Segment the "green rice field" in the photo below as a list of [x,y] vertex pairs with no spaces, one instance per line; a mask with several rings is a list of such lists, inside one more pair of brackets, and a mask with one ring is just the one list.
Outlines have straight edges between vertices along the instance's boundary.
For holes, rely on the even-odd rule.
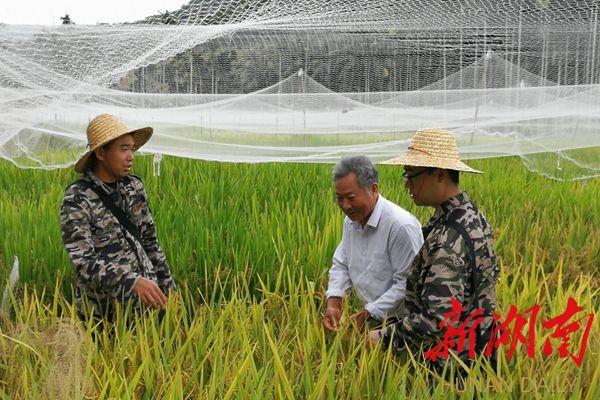
[[[73,280],[70,263],[61,243],[58,212],[64,188],[78,177],[72,169],[46,171],[21,169],[0,160],[0,276],[3,288],[16,255],[19,259],[21,280],[10,297],[13,311],[0,317],[0,399],[326,399],[479,398],[600,399],[600,178],[559,182],[529,171],[517,157],[468,161],[469,165],[486,172],[482,176],[461,175],[461,185],[486,215],[495,232],[495,246],[501,270],[498,292],[499,312],[504,316],[512,304],[522,311],[537,304],[542,307],[536,324],[535,357],[530,359],[520,344],[512,360],[507,360],[507,346],[500,348],[498,374],[484,361],[474,364],[463,387],[454,386],[451,379],[436,377],[424,366],[422,354],[408,352],[398,357],[386,351],[367,351],[363,335],[354,332],[345,318],[337,335],[325,334],[320,321],[331,256],[341,236],[343,217],[334,200],[330,164],[232,164],[163,157],[160,176],[153,176],[151,156],[137,156],[134,172],[145,180],[160,240],[179,288],[179,299],[171,301],[161,324],[154,314],[133,318],[134,330],[119,319],[112,336],[78,320],[70,300]],[[596,314],[581,367],[556,352],[546,357],[541,347],[552,332],[542,328],[542,321],[564,312],[570,296],[584,309],[576,318]],[[426,222],[433,210],[414,206],[404,189],[400,167],[380,165],[380,192]],[[571,337],[573,353],[582,336],[582,329]],[[351,296],[346,316],[358,306]]]

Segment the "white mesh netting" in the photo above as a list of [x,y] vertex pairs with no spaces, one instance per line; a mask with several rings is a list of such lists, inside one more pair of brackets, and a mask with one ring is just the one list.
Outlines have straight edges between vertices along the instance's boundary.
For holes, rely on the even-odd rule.
[[130,127],[153,126],[156,132],[144,151],[209,160],[251,162],[280,161],[305,162],[331,162],[346,154],[367,154],[379,161],[402,154],[415,130],[426,127],[445,127],[456,134],[461,152],[466,159],[519,154],[529,167],[558,180],[600,176],[600,41],[598,37],[599,0],[511,0],[419,1],[373,0],[297,1],[285,0],[194,0],[180,9],[130,24],[85,26],[0,26],[0,156],[22,167],[49,168],[70,166],[85,149],[85,126],[94,115],[107,112],[121,117]]

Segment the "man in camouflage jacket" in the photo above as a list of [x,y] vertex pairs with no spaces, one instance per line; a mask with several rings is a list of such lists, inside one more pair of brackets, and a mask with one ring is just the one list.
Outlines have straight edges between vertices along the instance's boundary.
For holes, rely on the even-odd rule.
[[[118,119],[109,115],[100,115],[90,122],[87,132],[90,150],[76,165],[77,172],[83,172],[83,176],[65,190],[60,215],[62,238],[76,273],[75,301],[81,317],[91,316],[112,320],[117,303],[130,302],[135,309],[143,305],[153,308],[165,308],[167,296],[175,287],[166,258],[158,242],[154,223],[142,181],[129,173],[133,159],[133,152],[147,141],[152,131],[150,127],[130,132]],[[103,202],[98,193],[107,195],[137,229],[135,236],[125,228]]]
[[[386,348],[389,344],[398,353],[407,345],[427,350],[441,340],[444,333],[439,324],[452,309],[451,298],[456,299],[464,309],[457,324],[464,323],[469,315],[479,308],[484,310],[484,317],[480,325],[478,340],[487,340],[493,324],[491,313],[495,310],[496,302],[495,289],[499,273],[493,248],[492,232],[485,218],[465,193],[458,188],[459,171],[478,172],[459,161],[454,138],[449,132],[438,130],[425,130],[416,134],[406,155],[387,162],[405,165],[404,179],[413,201],[418,205],[427,205],[435,208],[435,213],[423,230],[425,242],[412,264],[407,283],[406,306],[408,314],[397,323],[382,329],[369,332],[368,346],[374,346],[381,340]],[[469,343],[457,354],[463,361],[468,362]],[[433,366],[440,370],[448,360],[439,357]],[[481,341],[477,350],[482,351]]]

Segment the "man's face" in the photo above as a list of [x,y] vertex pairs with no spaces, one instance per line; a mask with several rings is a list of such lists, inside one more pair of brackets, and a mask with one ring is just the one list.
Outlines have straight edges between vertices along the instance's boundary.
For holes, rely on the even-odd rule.
[[358,221],[364,224],[366,223],[376,204],[378,196],[378,184],[374,183],[369,189],[361,186],[355,173],[352,172],[341,179],[339,179],[334,182],[336,198],[338,205],[344,213],[353,221]]
[[105,148],[99,149],[96,154],[99,164],[99,168],[101,168],[109,175],[115,179],[128,175],[132,167],[134,157],[135,145],[132,135],[125,135],[116,139]]
[[406,188],[415,204],[421,206],[431,206],[435,204],[437,197],[438,188],[439,184],[438,179],[437,169],[430,171],[424,167],[419,167],[405,166],[403,176]]

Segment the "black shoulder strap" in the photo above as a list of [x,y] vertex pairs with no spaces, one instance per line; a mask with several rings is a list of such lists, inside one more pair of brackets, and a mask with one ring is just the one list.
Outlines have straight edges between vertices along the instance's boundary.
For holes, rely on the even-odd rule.
[[[470,283],[473,291],[474,303],[475,308],[479,308],[479,304],[478,300],[479,294],[476,279],[476,253],[475,253],[473,241],[464,227],[457,222],[457,217],[451,212],[447,220],[441,223],[443,225],[453,229],[463,238],[467,246],[470,260],[470,267],[471,271],[470,276]],[[424,238],[427,238],[435,226],[430,226],[422,228]]]
[[140,181],[141,182],[142,182],[142,178],[140,176],[129,173],[129,177],[132,177]]
[[[474,243],[467,231],[451,214],[448,220],[442,224],[457,231],[463,238],[465,240],[470,257],[470,266],[471,270],[470,277],[470,282],[473,292],[473,305],[475,308],[479,308],[479,290],[476,276],[477,272],[476,255],[474,247]],[[476,346],[479,351],[483,351],[490,342],[491,335],[496,335],[495,327],[494,326],[498,322],[494,322],[486,332],[482,332],[481,324],[476,327]],[[489,317],[492,315],[492,311],[487,309],[483,309],[483,317]],[[496,364],[495,360],[496,356],[496,350],[493,350],[491,358],[492,362],[492,366]]]
[[92,183],[86,181],[86,186],[95,192],[99,197],[105,206],[117,219],[122,226],[141,244],[142,242],[140,233],[138,229],[129,219],[123,210],[114,203],[110,196],[105,193]]
[[[444,222],[443,224],[453,229],[459,233],[465,241],[469,253],[471,273],[471,284],[474,291],[477,291],[477,287],[475,285],[476,259],[473,241],[464,227],[453,219],[451,219]],[[477,296],[476,299],[477,302]]]
[[[459,224],[454,216],[450,212],[449,218],[442,224],[448,227],[453,229],[459,233],[465,241],[470,258],[470,267],[471,271],[470,276],[470,283],[473,291],[474,303],[475,308],[479,308],[479,293],[477,281],[476,276],[477,272],[476,255],[474,247],[474,243],[470,236],[466,230],[463,225]],[[487,314],[490,310],[483,310]]]
[[459,233],[465,241],[469,255],[470,263],[470,282],[473,292],[473,304],[475,308],[479,308],[479,292],[476,277],[477,266],[476,265],[476,253],[475,253],[473,241],[464,227],[460,224],[454,219],[453,220],[451,214],[449,219],[442,224],[453,229]]
[[[476,256],[473,242],[465,228],[454,219],[453,220],[451,214],[449,219],[442,224],[453,229],[459,233],[465,241],[470,257],[470,282],[473,292],[473,300],[472,304],[475,309],[479,308],[479,292],[476,280]],[[480,325],[478,325],[476,329],[476,342],[477,346],[482,345],[481,335],[482,336]],[[485,315],[487,314],[487,310],[483,310]]]

